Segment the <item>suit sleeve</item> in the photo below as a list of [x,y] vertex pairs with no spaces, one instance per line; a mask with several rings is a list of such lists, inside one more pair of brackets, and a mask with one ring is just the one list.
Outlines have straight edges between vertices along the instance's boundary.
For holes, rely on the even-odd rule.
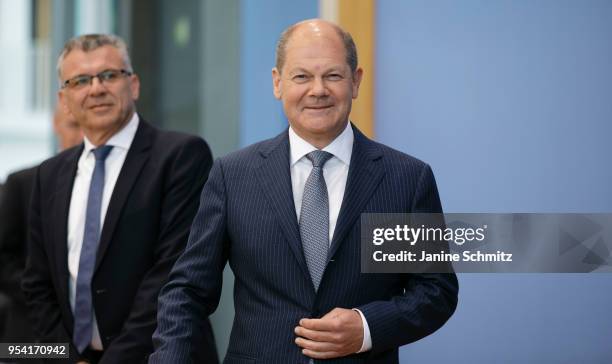
[[122,328],[121,332],[111,343],[105,351],[100,363],[109,363],[119,357],[126,362],[142,362],[152,350],[151,336],[156,326],[157,300],[161,288],[167,281],[168,275],[177,258],[182,252],[188,237],[190,225],[198,208],[198,196],[208,176],[212,163],[212,155],[206,143],[200,139],[193,138],[182,145],[171,162],[172,166],[164,177],[167,181],[162,201],[158,239],[154,253],[154,263],[144,276],[135,295],[130,313]]
[[7,179],[3,192],[0,197],[0,282],[1,290],[9,292],[12,296],[20,293],[20,278],[23,272],[25,265],[25,245],[27,240],[26,231],[27,221],[23,221],[28,205],[24,206],[23,197],[25,186],[21,186],[15,175],[11,175]]
[[[37,167],[29,214],[28,247],[28,253],[26,261],[26,266],[22,282],[22,286],[26,299],[35,334],[43,342],[66,342],[71,343],[72,339],[62,322],[62,316],[59,302],[54,285],[51,278],[52,276],[49,264],[48,252],[45,247],[41,209],[43,195],[41,191],[40,175],[42,167]],[[70,358],[76,360],[80,357],[74,346],[70,343],[69,354]]]
[[210,177],[202,191],[199,210],[194,220],[186,249],[172,270],[168,283],[162,290],[159,301],[158,326],[153,338],[155,350],[148,363],[207,363],[215,361],[203,352],[201,346],[207,334],[203,324],[207,322],[207,318],[217,307],[221,295],[223,269],[228,258],[229,244],[226,228],[226,194],[221,163],[217,161],[211,170]]
[[[458,297],[458,283],[454,272],[443,274],[405,274],[403,294],[392,298],[387,301],[375,301],[359,307],[368,323],[372,340],[372,354],[380,353],[418,340],[436,331],[450,318],[456,308]],[[441,213],[442,209],[433,173],[428,165],[424,165],[421,171],[410,210],[415,213]]]

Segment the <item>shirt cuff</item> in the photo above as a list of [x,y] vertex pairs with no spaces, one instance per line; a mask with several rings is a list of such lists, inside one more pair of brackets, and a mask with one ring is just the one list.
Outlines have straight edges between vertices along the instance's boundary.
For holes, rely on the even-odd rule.
[[363,340],[362,345],[358,352],[356,353],[362,353],[371,350],[372,346],[372,342],[370,334],[370,330],[366,319],[362,312],[358,309],[354,308],[353,310],[359,313],[360,316],[363,324]]

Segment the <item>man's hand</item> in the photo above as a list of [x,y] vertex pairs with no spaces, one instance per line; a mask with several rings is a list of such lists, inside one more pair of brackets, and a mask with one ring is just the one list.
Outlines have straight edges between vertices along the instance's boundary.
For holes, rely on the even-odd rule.
[[301,353],[315,359],[327,359],[340,357],[356,353],[360,350],[363,342],[363,324],[360,314],[356,311],[349,309],[335,308],[320,319],[301,319],[294,331],[297,336],[295,343],[303,349]]

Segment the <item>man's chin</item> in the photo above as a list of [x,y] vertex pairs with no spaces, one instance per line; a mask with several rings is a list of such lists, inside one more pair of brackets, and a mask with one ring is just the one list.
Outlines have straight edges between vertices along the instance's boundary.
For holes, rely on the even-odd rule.
[[96,130],[104,130],[112,127],[116,122],[117,118],[115,115],[107,114],[101,115],[91,115],[88,119],[85,126],[91,129]]
[[334,111],[334,107],[328,107],[324,108],[307,108],[303,110],[303,113],[309,118],[329,118],[329,114],[330,116]]
[[329,128],[336,124],[336,117],[335,117],[329,113],[315,113],[311,114],[304,114],[302,120],[303,120],[302,124],[313,130],[324,130]]

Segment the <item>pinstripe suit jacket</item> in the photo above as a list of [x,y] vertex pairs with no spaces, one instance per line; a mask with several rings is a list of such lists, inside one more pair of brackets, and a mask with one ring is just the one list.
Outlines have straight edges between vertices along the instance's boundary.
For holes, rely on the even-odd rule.
[[354,127],[355,137],[346,189],[331,246],[327,266],[319,288],[315,293],[302,250],[301,242],[291,189],[288,134],[287,130],[275,138],[251,146],[220,159],[215,163],[202,193],[200,207],[193,224],[187,248],[172,270],[169,283],[162,290],[158,315],[158,328],[154,336],[155,352],[149,363],[204,363],[207,359],[199,354],[200,325],[217,307],[221,291],[223,267],[228,259],[235,276],[235,316],[225,363],[309,363],[294,341],[294,329],[301,318],[322,316],[336,307],[359,308],[365,316],[370,329],[373,347],[370,352],[328,361],[336,363],[394,363],[398,361],[398,347],[417,340],[432,333],[442,326],[453,313],[457,303],[458,284],[454,274],[407,275],[403,274],[360,274],[360,214],[364,212],[441,212],[441,206],[433,174],[428,164],[369,140]]

